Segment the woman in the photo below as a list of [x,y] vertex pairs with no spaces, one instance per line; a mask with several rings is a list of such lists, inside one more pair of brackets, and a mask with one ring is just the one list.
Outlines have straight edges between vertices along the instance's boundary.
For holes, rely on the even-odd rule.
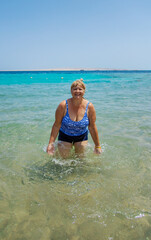
[[83,97],[85,93],[85,84],[81,81],[84,79],[80,79],[73,82],[71,86],[71,90],[72,98],[62,101],[59,105],[56,111],[55,117],[55,121],[52,128],[49,143],[47,149],[48,154],[53,155],[54,153],[54,143],[56,138],[59,132],[58,141],[59,139],[58,148],[59,152],[62,157],[65,158],[69,156],[70,151],[73,145],[75,148],[75,153],[78,154],[83,153],[88,141],[88,128],[89,130],[95,145],[95,150],[94,148],[95,153],[100,154],[101,152],[101,148],[99,140],[97,128],[95,123],[96,119],[96,115],[94,107],[92,103],[90,103]]

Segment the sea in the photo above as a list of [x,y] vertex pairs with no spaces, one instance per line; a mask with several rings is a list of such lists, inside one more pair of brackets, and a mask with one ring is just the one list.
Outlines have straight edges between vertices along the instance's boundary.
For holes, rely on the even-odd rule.
[[[33,71],[19,72],[0,72],[0,240],[129,240],[151,240],[151,235],[151,71],[42,71]],[[94,143],[89,133],[89,142],[84,156],[76,156],[73,148],[69,158],[63,159],[57,155],[49,156],[46,151],[51,129],[55,119],[55,110],[60,102],[71,97],[70,88],[73,81],[82,77],[86,86],[85,98],[92,102],[96,111],[96,123],[102,149],[102,155],[94,155]],[[57,139],[55,144],[57,152]]]

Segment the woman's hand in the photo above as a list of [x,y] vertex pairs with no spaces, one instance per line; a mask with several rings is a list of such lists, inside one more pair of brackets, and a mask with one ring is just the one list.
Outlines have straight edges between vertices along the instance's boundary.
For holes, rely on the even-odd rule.
[[95,146],[94,153],[99,154],[103,153],[102,152],[101,146]]
[[47,147],[47,152],[49,155],[53,155],[55,150],[54,145],[53,143],[49,143]]

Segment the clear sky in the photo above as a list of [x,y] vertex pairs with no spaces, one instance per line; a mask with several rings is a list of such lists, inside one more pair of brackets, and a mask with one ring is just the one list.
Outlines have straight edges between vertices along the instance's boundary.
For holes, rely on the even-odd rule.
[[151,0],[0,0],[0,70],[33,69],[68,68],[105,68],[128,69],[151,69]]

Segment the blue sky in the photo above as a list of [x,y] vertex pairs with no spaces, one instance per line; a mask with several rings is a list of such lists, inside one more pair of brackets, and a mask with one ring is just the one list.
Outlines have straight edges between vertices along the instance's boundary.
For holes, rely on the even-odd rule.
[[105,68],[128,69],[151,69],[151,0],[129,0],[125,1],[113,0],[53,0],[21,0],[0,0],[0,70],[33,69],[72,68]]

